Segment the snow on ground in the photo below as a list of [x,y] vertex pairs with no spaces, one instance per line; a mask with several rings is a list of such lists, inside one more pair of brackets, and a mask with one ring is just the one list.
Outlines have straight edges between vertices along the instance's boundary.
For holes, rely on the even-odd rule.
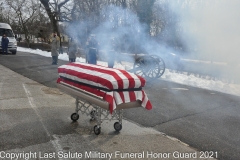
[[[162,75],[161,79],[168,81],[171,81],[177,83],[191,86],[210,90],[217,91],[234,95],[240,96],[240,84],[235,84],[227,83],[222,81],[209,79],[205,79],[200,77],[196,77],[195,75],[189,75],[178,73],[173,73],[166,69],[164,74]],[[46,51],[30,49],[28,48],[18,47],[18,51],[27,52],[47,57],[51,57],[51,53]],[[114,68],[125,69],[130,67],[126,65],[128,64],[123,65],[116,62]],[[67,53],[62,53],[64,54],[60,54],[58,58],[65,61],[68,61],[68,57]],[[97,64],[105,66],[107,66],[107,62],[98,61]],[[85,59],[80,57],[75,60],[78,62],[85,62]]]

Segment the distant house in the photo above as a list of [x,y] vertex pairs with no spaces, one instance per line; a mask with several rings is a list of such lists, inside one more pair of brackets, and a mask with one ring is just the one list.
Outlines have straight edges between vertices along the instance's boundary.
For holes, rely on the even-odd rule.
[[[16,36],[17,41],[20,42],[25,42],[26,40],[25,34],[15,34]],[[35,35],[29,35],[30,38],[29,39],[31,43],[36,43],[35,40],[36,42],[35,38],[36,40]]]

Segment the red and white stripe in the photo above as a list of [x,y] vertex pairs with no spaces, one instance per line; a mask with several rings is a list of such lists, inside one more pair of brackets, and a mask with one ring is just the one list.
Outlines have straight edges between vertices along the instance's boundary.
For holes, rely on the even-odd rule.
[[99,87],[105,88],[110,90],[117,89],[122,89],[137,88],[142,87],[144,86],[146,82],[143,78],[132,73],[130,73],[124,70],[110,68],[102,66],[75,62],[76,63],[71,63],[67,65],[63,65],[58,68],[58,72],[60,76],[73,80],[87,84]]
[[[75,62],[76,63],[72,63],[65,65],[63,65],[58,68],[59,75],[66,78],[76,81],[99,87],[102,87],[108,89],[123,89],[143,87],[145,84],[145,80],[141,77],[135,75],[124,70],[114,69],[96,65],[79,63]],[[103,99],[109,103],[109,109],[111,113],[115,109],[117,105],[134,101],[139,100],[141,101],[141,106],[149,110],[153,108],[146,94],[143,90],[139,91],[116,91],[106,92],[86,86],[69,81],[68,80],[59,78],[57,82],[63,82],[76,87],[83,89],[96,95],[103,97]]]

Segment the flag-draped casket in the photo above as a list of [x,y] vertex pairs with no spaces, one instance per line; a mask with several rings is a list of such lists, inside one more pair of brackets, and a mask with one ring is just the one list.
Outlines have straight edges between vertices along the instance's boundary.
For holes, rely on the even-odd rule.
[[141,102],[141,106],[149,110],[153,108],[146,94],[142,88],[146,83],[145,79],[139,76],[124,70],[106,67],[98,65],[87,64],[83,63],[75,62],[64,65],[58,67],[59,79],[58,77],[57,83],[63,82],[69,85],[94,94],[101,97],[109,103],[109,109],[111,113],[119,104],[126,103],[139,100]]

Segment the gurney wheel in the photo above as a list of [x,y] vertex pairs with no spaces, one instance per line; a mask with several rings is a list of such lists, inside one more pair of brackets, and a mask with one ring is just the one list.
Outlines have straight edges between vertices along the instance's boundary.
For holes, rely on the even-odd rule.
[[93,110],[90,112],[91,120],[94,120],[96,117],[96,112],[97,111]]
[[77,113],[73,113],[71,116],[71,120],[73,121],[77,121],[79,118],[79,114]]
[[94,133],[97,135],[99,135],[101,131],[101,127],[98,127],[96,124],[94,127]]
[[114,128],[116,131],[120,131],[122,128],[122,124],[118,123],[120,122],[115,122],[114,124]]

